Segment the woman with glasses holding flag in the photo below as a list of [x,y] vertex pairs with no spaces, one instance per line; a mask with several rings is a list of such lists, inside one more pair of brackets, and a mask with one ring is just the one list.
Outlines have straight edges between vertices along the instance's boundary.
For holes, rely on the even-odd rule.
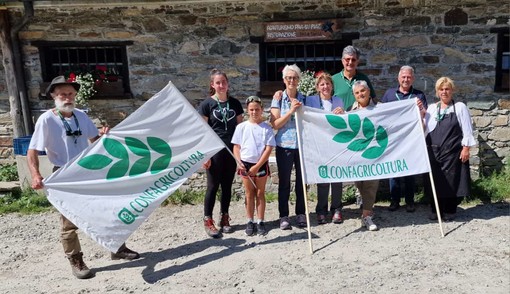
[[295,212],[297,216],[297,223],[298,227],[306,227],[307,223],[305,213],[305,207],[304,196],[297,138],[297,134],[295,118],[295,111],[303,104],[305,97],[298,90],[298,86],[301,75],[301,71],[297,65],[286,65],[283,70],[283,80],[286,86],[281,99],[273,99],[271,105],[271,122],[273,129],[277,130],[276,138],[276,158],[278,169],[279,184],[278,189],[278,202],[280,221],[280,230],[287,230],[292,228],[289,219],[289,201],[291,186],[291,177],[292,169],[294,166],[296,173],[296,181],[295,185],[296,201]]
[[[235,175],[236,167],[236,163],[230,152],[225,148],[216,154],[208,161],[204,165],[207,176],[207,188],[204,201],[204,228],[209,237],[217,238],[221,237],[221,232],[226,233],[232,233],[233,229],[230,225],[229,209],[232,193],[232,183]],[[210,75],[209,93],[210,97],[206,98],[198,107],[198,112],[215,132],[222,140],[228,148],[233,149],[231,142],[232,138],[237,125],[242,122],[244,110],[240,101],[228,95],[229,85],[227,75],[223,72],[213,68]],[[220,212],[221,216],[219,224],[220,230],[216,228],[212,216],[218,190],[221,185]]]

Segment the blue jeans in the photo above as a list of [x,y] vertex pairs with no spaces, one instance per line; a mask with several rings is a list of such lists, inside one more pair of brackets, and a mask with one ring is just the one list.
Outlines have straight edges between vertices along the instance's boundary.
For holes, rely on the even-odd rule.
[[390,186],[391,202],[399,203],[402,196],[402,184],[406,185],[405,186],[404,192],[405,200],[407,204],[414,204],[415,181],[414,176],[407,176],[405,177],[395,178],[391,178],[389,182]]
[[276,157],[279,181],[278,190],[278,205],[280,218],[289,216],[289,201],[291,186],[291,176],[293,165],[296,171],[296,179],[295,184],[296,202],[295,211],[296,215],[305,214],[304,194],[302,180],[301,169],[298,149],[283,148],[278,146],[276,148]]

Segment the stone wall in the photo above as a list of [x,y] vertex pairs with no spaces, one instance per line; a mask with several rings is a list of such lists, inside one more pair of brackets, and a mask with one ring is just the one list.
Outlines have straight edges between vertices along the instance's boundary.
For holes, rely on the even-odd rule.
[[[416,68],[415,87],[424,91],[430,103],[437,100],[434,96],[434,82],[441,76],[451,76],[459,89],[454,99],[466,102],[472,113],[480,148],[472,148],[475,177],[479,171],[498,170],[509,156],[510,140],[508,114],[510,110],[510,94],[493,92],[495,72],[496,34],[490,32],[491,28],[508,26],[510,5],[507,0],[434,1],[428,0],[410,0],[392,1],[323,0],[319,1],[208,1],[199,2],[174,1],[140,4],[144,2],[116,4],[121,1],[90,1],[85,5],[79,1],[59,1],[53,5],[35,3],[35,16],[20,33],[31,104],[35,114],[52,106],[50,101],[41,101],[38,97],[41,79],[41,66],[37,48],[32,45],[32,41],[102,41],[106,40],[133,41],[133,45],[128,46],[130,81],[134,99],[91,102],[92,114],[97,120],[113,126],[133,111],[171,80],[190,101],[196,103],[207,95],[209,70],[215,67],[223,69],[230,77],[231,95],[241,98],[260,92],[259,71],[259,45],[251,41],[263,37],[263,22],[277,21],[338,18],[342,20],[342,33],[359,33],[361,37],[353,42],[363,52],[361,70],[369,75],[379,97],[388,88],[397,85],[396,76],[401,65],[407,64]],[[0,73],[0,159],[12,158],[12,128],[9,124],[7,91],[3,69]],[[20,4],[8,4],[12,22],[18,20],[21,14]]]

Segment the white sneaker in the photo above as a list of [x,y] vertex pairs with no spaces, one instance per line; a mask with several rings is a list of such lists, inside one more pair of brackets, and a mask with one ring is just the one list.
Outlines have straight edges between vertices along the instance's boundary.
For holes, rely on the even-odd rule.
[[373,231],[378,230],[377,224],[376,226],[373,221],[371,216],[367,216],[363,218],[362,219],[362,225],[366,227],[369,231]]

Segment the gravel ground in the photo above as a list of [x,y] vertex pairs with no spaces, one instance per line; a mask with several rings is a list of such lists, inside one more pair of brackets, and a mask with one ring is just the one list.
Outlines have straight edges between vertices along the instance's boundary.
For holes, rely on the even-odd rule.
[[[420,205],[415,213],[408,213],[402,208],[395,212],[388,212],[384,204],[377,203],[375,210],[379,231],[370,232],[360,227],[359,210],[353,205],[344,208],[344,224],[329,224],[318,226],[315,220],[315,214],[311,214],[311,230],[314,254],[310,254],[307,230],[294,227],[290,232],[278,230],[277,202],[268,204],[266,215],[270,232],[265,236],[244,236],[244,203],[233,202],[230,214],[236,231],[219,239],[206,238],[201,219],[202,205],[160,207],[128,240],[128,247],[141,252],[141,259],[133,261],[111,261],[107,251],[80,232],[85,262],[95,273],[95,277],[88,280],[79,280],[73,277],[58,238],[59,230],[58,214],[54,212],[27,216],[13,214],[0,216],[0,293],[296,293],[306,291],[324,293],[510,293],[510,211],[507,203],[462,207],[455,221],[444,223],[445,238],[441,237],[438,224],[427,219],[429,208]],[[313,211],[315,206],[311,202],[308,207]]]

